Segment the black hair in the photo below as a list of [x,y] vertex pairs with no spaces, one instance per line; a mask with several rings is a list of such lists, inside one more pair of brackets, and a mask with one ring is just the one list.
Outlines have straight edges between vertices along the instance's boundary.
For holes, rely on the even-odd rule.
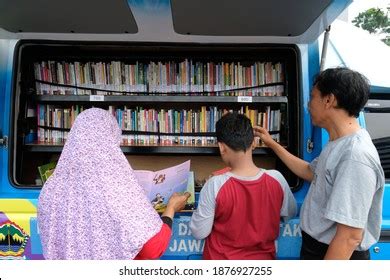
[[370,85],[368,79],[360,73],[344,67],[340,67],[336,68],[327,69],[319,74],[315,79],[314,84],[320,92],[323,97],[334,93],[339,108],[346,110],[350,116],[358,117],[360,112],[365,105],[367,103],[370,91]]
[[225,144],[233,150],[236,151],[247,151],[251,146],[254,139],[253,129],[250,120],[244,115],[236,113],[229,113],[224,115],[221,119],[217,121],[216,126],[216,131],[217,141]]

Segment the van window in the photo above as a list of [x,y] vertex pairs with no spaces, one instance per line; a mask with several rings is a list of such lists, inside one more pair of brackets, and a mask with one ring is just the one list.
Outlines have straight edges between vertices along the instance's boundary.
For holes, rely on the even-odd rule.
[[367,131],[369,132],[378,151],[383,169],[384,169],[385,175],[386,180],[390,180],[390,130],[389,126],[390,120],[390,96],[389,100],[375,99],[370,99],[367,104],[365,108],[365,118]]

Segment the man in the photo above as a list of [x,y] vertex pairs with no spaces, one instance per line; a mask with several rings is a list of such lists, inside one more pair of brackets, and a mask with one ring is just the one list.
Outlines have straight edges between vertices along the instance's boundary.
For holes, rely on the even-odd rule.
[[312,183],[302,207],[300,217],[301,222],[302,238],[301,259],[370,259],[368,248],[379,239],[382,213],[382,202],[384,187],[384,176],[378,154],[367,131],[360,127],[356,118],[368,99],[369,91],[369,85],[365,77],[358,73],[346,68],[336,68],[323,71],[315,80],[309,105],[309,109],[313,124],[327,130],[330,140],[321,153],[319,157],[309,163],[293,155],[273,140],[265,129],[260,127],[254,127],[255,135],[260,137],[266,145],[276,153],[293,173]]

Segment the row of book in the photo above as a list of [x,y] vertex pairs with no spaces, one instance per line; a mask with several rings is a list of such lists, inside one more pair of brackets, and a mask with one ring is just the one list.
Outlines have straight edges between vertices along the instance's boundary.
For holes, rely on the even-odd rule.
[[[228,112],[238,112],[247,116],[251,121],[253,125],[259,125],[275,133],[272,134],[275,140],[280,141],[281,118],[282,112],[278,109],[273,109],[269,106],[265,106],[260,110],[256,109],[252,109],[247,106],[243,106],[237,110],[222,108],[215,106],[202,106],[198,109],[183,110],[171,109],[149,109],[141,107],[130,108],[109,106],[109,111],[117,120],[119,125],[123,132],[122,139],[122,145],[171,145],[175,144],[188,145],[205,145],[216,144],[216,140],[214,136],[210,135],[203,136],[195,134],[215,132],[215,125],[218,119]],[[55,105],[41,104],[37,104],[37,122],[38,126],[37,135],[38,141],[42,143],[63,143],[68,138],[68,132],[78,114],[84,110],[84,107],[80,105],[74,105],[66,108]]]
[[[96,94],[107,95],[107,94],[120,95],[128,93],[188,93],[207,92],[214,93],[220,91],[254,87],[284,82],[284,73],[282,63],[262,62],[256,61],[244,66],[239,62],[199,62],[186,59],[181,62],[170,61],[166,62],[153,62],[145,63],[137,61],[133,64],[126,64],[120,61],[102,62],[85,62],[44,61],[34,63],[34,70],[36,82],[36,91],[38,95],[86,95],[95,94],[90,90],[81,88],[90,88],[95,89]],[[274,96],[284,96],[284,86],[268,86],[263,88],[241,90],[226,94],[231,95]],[[81,87],[79,88],[65,87],[68,86]]]
[[[61,144],[65,142],[68,137],[69,131],[78,115],[79,114],[86,109],[83,105],[72,105],[68,107],[62,107],[54,105],[38,104],[36,109],[37,123],[37,141],[41,143],[54,143]],[[66,129],[62,130],[51,129],[49,128],[55,128]]]

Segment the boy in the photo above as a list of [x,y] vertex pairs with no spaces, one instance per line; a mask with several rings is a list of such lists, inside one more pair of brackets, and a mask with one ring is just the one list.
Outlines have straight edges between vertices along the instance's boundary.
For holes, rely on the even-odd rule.
[[231,113],[222,117],[216,124],[217,141],[222,159],[227,166],[231,168],[228,172],[213,177],[208,180],[202,189],[197,209],[191,218],[190,227],[193,235],[197,240],[206,238],[203,259],[275,259],[275,241],[279,236],[280,217],[289,218],[296,215],[296,202],[284,177],[276,170],[266,170],[258,168],[252,160],[252,151],[255,146],[254,135],[250,120],[246,116],[235,113]]

